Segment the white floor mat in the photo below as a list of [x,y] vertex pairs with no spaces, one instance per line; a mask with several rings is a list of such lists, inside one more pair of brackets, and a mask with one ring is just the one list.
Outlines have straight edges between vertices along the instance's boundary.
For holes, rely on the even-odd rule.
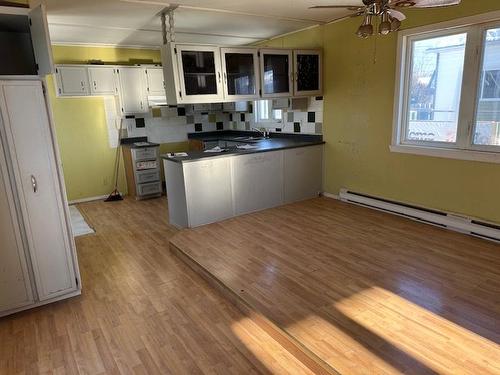
[[87,223],[76,206],[76,205],[69,206],[71,221],[72,229],[75,237],[84,235],[94,233],[94,231]]

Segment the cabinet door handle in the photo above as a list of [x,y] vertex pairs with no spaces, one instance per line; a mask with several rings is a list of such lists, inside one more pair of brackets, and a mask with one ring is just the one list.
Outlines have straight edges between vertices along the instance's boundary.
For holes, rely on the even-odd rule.
[[221,83],[221,75],[219,71],[218,74],[219,83]]
[[227,83],[227,76],[225,71],[224,74],[224,82]]
[[96,81],[93,82],[95,89],[97,86]]
[[34,175],[31,175],[31,181],[34,194],[38,192],[38,188],[37,181]]

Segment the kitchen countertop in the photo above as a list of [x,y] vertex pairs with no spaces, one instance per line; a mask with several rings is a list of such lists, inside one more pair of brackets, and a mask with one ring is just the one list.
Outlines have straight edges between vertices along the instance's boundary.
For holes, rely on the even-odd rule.
[[217,153],[213,153],[201,151],[188,151],[186,156],[176,156],[172,157],[167,154],[160,155],[163,159],[181,163],[196,161],[202,159],[257,153],[275,151],[294,148],[321,145],[325,143],[320,135],[289,134],[279,133],[271,133],[270,138],[260,140],[244,141],[238,138],[251,136],[259,138],[259,133],[246,131],[216,131],[214,132],[203,132],[190,134],[188,139],[194,139],[202,141],[216,141],[218,140],[242,143],[242,145],[246,144],[255,145],[257,148],[247,149],[238,149],[234,146],[228,147],[225,151]]

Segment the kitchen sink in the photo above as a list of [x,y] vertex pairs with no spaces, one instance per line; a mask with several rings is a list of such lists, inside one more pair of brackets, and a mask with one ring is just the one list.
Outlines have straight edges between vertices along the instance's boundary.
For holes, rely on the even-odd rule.
[[250,136],[246,136],[244,137],[237,137],[233,139],[234,141],[241,142],[255,142],[260,141],[266,139],[263,137],[256,137]]

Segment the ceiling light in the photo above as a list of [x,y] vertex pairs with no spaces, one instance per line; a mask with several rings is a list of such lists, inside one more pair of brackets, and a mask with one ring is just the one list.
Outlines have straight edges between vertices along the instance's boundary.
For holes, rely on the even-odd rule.
[[383,12],[381,17],[381,21],[379,25],[379,34],[384,35],[385,35],[389,34],[392,30],[392,25],[388,11],[387,10]]
[[372,15],[366,13],[363,23],[358,29],[357,33],[356,33],[359,37],[366,38],[373,35],[374,33],[374,28],[372,24]]
[[401,26],[401,20],[400,22],[397,18],[391,17],[390,16],[391,24],[391,31],[394,32],[399,30]]

